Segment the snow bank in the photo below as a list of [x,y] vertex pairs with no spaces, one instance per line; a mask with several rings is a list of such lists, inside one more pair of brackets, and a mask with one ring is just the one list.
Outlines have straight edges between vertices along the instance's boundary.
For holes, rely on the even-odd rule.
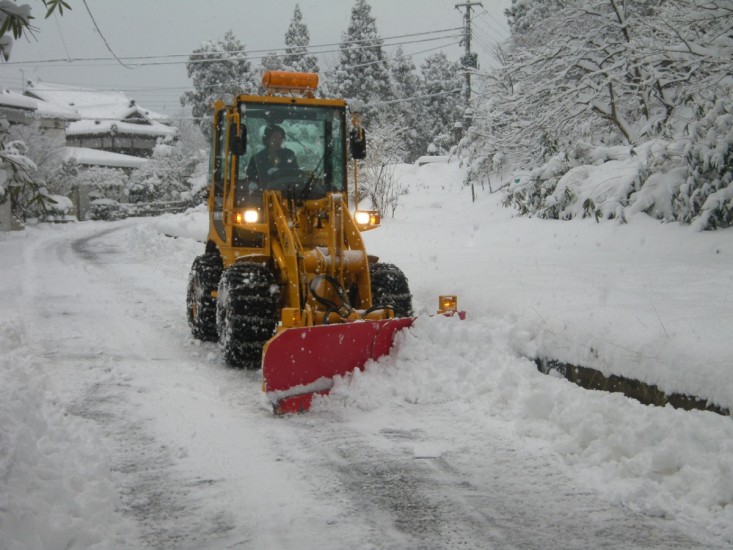
[[122,522],[115,509],[118,497],[110,469],[92,426],[80,419],[68,415],[55,400],[48,388],[48,381],[38,367],[22,322],[13,318],[0,321],[0,408],[0,540],[0,547],[15,550],[49,548],[84,549],[91,548],[101,549],[114,548],[122,533]]
[[395,353],[368,365],[365,371],[338,380],[328,399],[319,399],[314,411],[354,408],[364,411],[381,410],[380,416],[398,418],[404,407],[454,411],[456,433],[480,433],[480,424],[495,418],[511,425],[515,433],[536,440],[540,446],[554,449],[562,458],[569,475],[598,490],[616,502],[649,515],[695,519],[728,541],[733,541],[733,424],[730,419],[712,413],[644,406],[621,395],[584,390],[567,381],[539,373],[533,363],[516,352],[517,344],[530,336],[517,326],[502,319],[462,321],[438,317],[418,319],[411,330],[399,334]]

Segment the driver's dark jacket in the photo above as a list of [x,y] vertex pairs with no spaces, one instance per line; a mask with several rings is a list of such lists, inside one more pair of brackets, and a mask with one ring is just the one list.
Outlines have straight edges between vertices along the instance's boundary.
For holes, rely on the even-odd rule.
[[274,162],[271,161],[266,147],[251,158],[246,171],[249,181],[266,181],[280,175],[284,172],[291,172],[299,170],[295,154],[292,150],[285,148],[278,149]]

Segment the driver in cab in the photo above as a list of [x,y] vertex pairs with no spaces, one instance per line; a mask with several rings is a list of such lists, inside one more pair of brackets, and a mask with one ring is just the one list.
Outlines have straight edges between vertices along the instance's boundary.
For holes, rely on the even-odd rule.
[[246,171],[249,182],[265,183],[285,174],[297,173],[298,169],[297,159],[293,151],[282,146],[286,136],[284,130],[280,125],[270,124],[265,129],[263,135],[263,142],[265,147],[251,158]]

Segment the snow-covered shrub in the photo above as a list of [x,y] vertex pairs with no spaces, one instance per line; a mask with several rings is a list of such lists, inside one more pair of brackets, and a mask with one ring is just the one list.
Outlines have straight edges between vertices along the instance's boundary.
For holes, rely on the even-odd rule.
[[46,211],[41,217],[42,221],[57,222],[63,222],[72,221],[76,219],[73,212],[74,210],[74,206],[72,200],[65,196],[61,195],[49,195],[49,203],[47,204]]
[[205,159],[205,155],[201,150],[191,151],[182,141],[174,145],[158,144],[154,150],[151,160],[131,174],[127,190],[129,203],[142,203],[156,201],[177,201],[182,199],[182,194],[190,194],[192,190],[191,178],[196,175],[197,169]]
[[673,201],[674,209],[677,219],[686,223],[693,223],[694,227],[701,230],[729,227],[733,224],[733,106],[730,94],[717,98],[699,120],[690,125],[690,141],[684,153],[684,158],[688,168],[688,176],[686,181],[680,188]]
[[53,193],[71,197],[72,192],[78,185],[80,172],[84,170],[73,157],[62,162],[55,174],[49,178],[48,184],[49,190]]
[[8,135],[11,141],[19,141],[25,144],[25,154],[33,163],[35,168],[29,173],[32,179],[48,189],[49,193],[66,194],[63,190],[53,188],[53,181],[62,164],[62,154],[65,143],[65,137],[46,133],[42,128],[39,122],[35,121],[29,124],[17,124],[10,127]]
[[131,203],[145,203],[163,199],[162,183],[161,179],[155,174],[147,173],[144,167],[134,171],[126,190],[127,198]]
[[394,173],[396,164],[402,162],[406,153],[404,137],[395,125],[383,122],[378,122],[370,125],[369,138],[369,146],[360,184],[360,192],[370,199],[373,207],[380,211],[384,215],[393,215],[399,203],[399,197],[406,192]]
[[8,141],[9,123],[3,117],[0,121],[0,202],[11,201],[11,209],[13,216],[19,220],[24,221],[29,218],[34,218],[45,214],[47,206],[50,202],[46,188],[32,177],[32,173],[36,170],[36,166],[27,155],[27,146],[21,141]]
[[527,178],[516,185],[511,185],[506,188],[503,201],[504,206],[515,206],[521,215],[535,215],[541,218],[554,219],[560,218],[567,205],[571,203],[575,198],[570,188],[562,189],[562,193],[556,193],[558,184],[563,176],[572,166],[563,152],[551,158],[544,166],[530,172]]
[[120,200],[125,198],[126,189],[129,179],[123,170],[119,169],[103,167],[92,167],[88,168],[80,168],[76,180],[76,185],[83,185],[89,187],[89,195],[91,199],[100,199],[105,198],[113,200]]
[[531,172],[524,182],[517,185],[510,185],[505,191],[504,206],[514,206],[523,215],[534,215],[541,218],[555,219],[593,218],[597,219],[626,219],[627,208],[642,197],[644,202],[635,210],[662,214],[657,216],[664,219],[670,210],[670,187],[662,187],[666,180],[654,179],[652,192],[645,192],[646,182],[652,172],[649,167],[654,167],[655,172],[663,173],[666,165],[673,163],[670,159],[670,145],[660,140],[655,140],[633,149],[624,146],[602,147],[579,143],[572,151],[555,155],[547,163]]
[[121,219],[127,217],[127,213],[120,203],[111,199],[101,198],[90,202],[88,217],[92,220],[100,220],[111,221]]

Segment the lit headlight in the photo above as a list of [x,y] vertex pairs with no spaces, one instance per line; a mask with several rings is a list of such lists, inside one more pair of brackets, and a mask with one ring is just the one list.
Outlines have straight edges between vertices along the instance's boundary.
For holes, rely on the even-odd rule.
[[249,223],[256,223],[259,219],[259,212],[256,210],[247,210],[243,211],[239,211],[234,214],[234,221],[236,224]]
[[363,229],[366,228],[373,228],[379,226],[381,219],[379,212],[375,211],[356,211],[354,214],[354,218],[358,226]]
[[255,223],[259,221],[259,212],[256,210],[246,210],[244,213],[244,222],[247,223]]
[[369,212],[361,211],[357,211],[355,214],[355,219],[358,225],[368,225],[370,220],[370,217]]

